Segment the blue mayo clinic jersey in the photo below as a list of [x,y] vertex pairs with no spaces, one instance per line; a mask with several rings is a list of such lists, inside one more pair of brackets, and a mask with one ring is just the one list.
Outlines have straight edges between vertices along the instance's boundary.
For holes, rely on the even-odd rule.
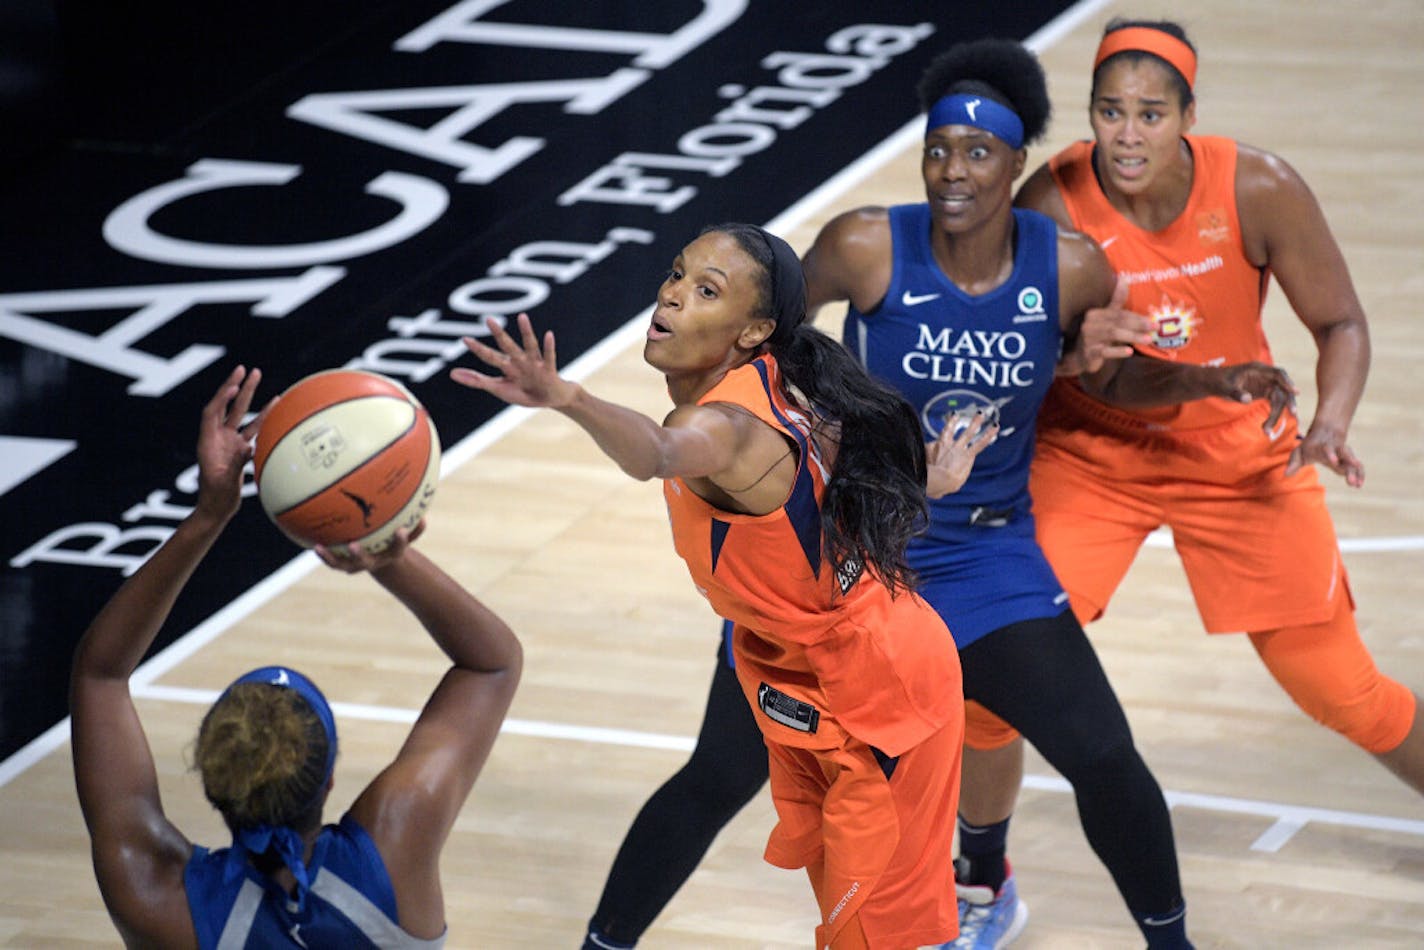
[[911,543],[908,560],[921,576],[921,594],[940,611],[961,647],[1011,622],[1055,615],[1067,608],[1067,599],[1034,540],[1028,484],[1037,414],[1052,379],[1062,348],[1058,292],[1057,226],[1050,218],[1032,211],[1015,209],[1015,258],[1012,273],[1002,285],[978,297],[966,294],[945,275],[933,257],[930,240],[931,218],[928,204],[890,207],[893,271],[885,297],[869,314],[849,308],[844,328],[844,344],[872,374],[897,388],[917,410],[927,443],[937,438],[945,425],[962,424],[979,409],[1001,425],[997,440],[977,457],[970,477],[960,491],[932,501],[930,529]]

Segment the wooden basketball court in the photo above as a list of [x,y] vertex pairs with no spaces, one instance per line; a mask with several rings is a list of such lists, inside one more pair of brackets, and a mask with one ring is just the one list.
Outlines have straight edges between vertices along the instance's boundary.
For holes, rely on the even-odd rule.
[[[421,547],[503,614],[524,640],[527,670],[508,725],[444,853],[451,948],[576,948],[624,830],[648,794],[683,761],[699,724],[719,626],[672,551],[659,486],[627,480],[574,425],[552,413],[513,413],[447,455],[450,459]],[[1192,933],[1198,948],[1424,947],[1424,802],[1362,752],[1304,718],[1270,679],[1243,638],[1203,635],[1175,555],[1164,543],[1146,547],[1105,619],[1089,630],[1124,703],[1143,753],[1171,798]],[[1179,11],[1200,52],[1198,131],[1232,135],[1285,156],[1313,186],[1344,249],[1373,327],[1374,369],[1351,439],[1369,474],[1361,492],[1326,474],[1365,637],[1382,669],[1418,690],[1424,689],[1424,638],[1417,618],[1424,588],[1423,420],[1424,183],[1416,171],[1424,143],[1424,11],[1417,0],[1312,5],[1199,0]],[[337,575],[307,558],[141,671],[136,686],[172,818],[196,840],[221,845],[227,836],[186,764],[205,704],[237,673],[274,658],[307,671],[335,702],[343,737],[331,818],[392,755],[444,664],[415,624],[367,578]],[[0,946],[35,948],[117,946],[117,937],[97,896],[65,742],[0,787],[0,825],[7,855],[0,876]],[[642,944],[670,950],[807,947],[816,914],[805,876],[764,865],[760,853],[774,817],[764,794],[730,826]],[[1142,945],[1106,873],[1086,845],[1067,786],[1035,756],[1013,826],[1010,854],[1033,916],[1017,948],[1128,948]],[[1087,130],[1088,65],[1103,24],[1112,14],[1159,15],[1162,7],[1096,3],[1065,31],[1037,38],[1057,110],[1049,141],[1032,150],[1030,168]],[[828,216],[853,206],[919,200],[918,129],[909,130],[875,163],[771,222],[801,250]],[[595,393],[661,415],[668,408],[659,377],[641,362],[642,319],[575,367]],[[1267,317],[1276,356],[1304,388],[1302,415],[1312,412],[1313,344],[1276,289]]]

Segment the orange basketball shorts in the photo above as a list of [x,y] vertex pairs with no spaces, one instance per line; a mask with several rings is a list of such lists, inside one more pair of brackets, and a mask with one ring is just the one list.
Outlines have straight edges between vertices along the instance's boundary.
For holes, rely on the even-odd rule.
[[771,791],[779,820],[766,849],[766,860],[777,867],[808,869],[821,913],[816,947],[861,946],[896,950],[946,942],[957,937],[957,902],[954,884],[952,847],[961,768],[963,725],[957,718],[894,760],[889,772],[871,747],[851,736],[834,749],[795,748],[768,740]]
[[[1334,615],[1342,597],[1354,606],[1323,488],[1312,466],[1286,478],[1284,471],[1296,438],[1293,418],[1273,441],[1260,428],[1265,406],[1230,425],[1185,432],[1134,431],[1109,422],[1113,410],[1103,409],[1101,418],[1045,408],[1029,480],[1038,539],[1082,624],[1100,618],[1147,536],[1160,527],[1170,528],[1205,629],[1212,633],[1263,631],[1325,622]],[[966,742],[975,749],[994,749],[1010,743],[1017,732],[987,711],[971,703],[966,715]]]

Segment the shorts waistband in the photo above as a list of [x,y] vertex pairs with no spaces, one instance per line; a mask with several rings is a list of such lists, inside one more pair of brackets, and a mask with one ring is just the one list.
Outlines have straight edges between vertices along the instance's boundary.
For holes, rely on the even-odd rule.
[[[1133,438],[1158,438],[1178,443],[1189,443],[1211,440],[1242,426],[1259,428],[1270,413],[1269,400],[1256,400],[1242,407],[1234,418],[1206,427],[1184,428],[1145,420],[1120,408],[1101,402],[1074,386],[1060,386],[1039,420],[1040,432],[1055,429],[1077,429],[1075,422],[1088,421],[1110,432]],[[1289,411],[1282,416],[1278,438],[1294,429],[1296,419]]]
[[931,520],[934,525],[950,528],[1002,528],[1020,521],[1028,516],[1030,509],[1026,506],[1002,506],[986,505],[969,505],[940,508],[932,512]]

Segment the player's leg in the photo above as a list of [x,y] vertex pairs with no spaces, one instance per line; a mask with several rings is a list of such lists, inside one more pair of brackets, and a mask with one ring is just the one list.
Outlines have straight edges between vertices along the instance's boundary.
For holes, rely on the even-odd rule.
[[1424,728],[1420,727],[1418,697],[1402,684],[1381,674],[1361,639],[1348,596],[1341,595],[1334,616],[1323,623],[1293,626],[1249,634],[1251,642],[1269,671],[1304,712],[1372,754],[1417,791],[1424,793]]
[[1087,840],[1107,868],[1150,947],[1187,947],[1182,896],[1170,818],[1160,787],[1135,748],[1127,720],[1085,634],[1069,610],[1056,617],[1017,623],[991,634],[960,650],[966,693],[1014,725],[1072,785]]
[[833,776],[824,801],[825,866],[820,897],[824,924],[818,931],[819,944],[840,950],[843,931],[859,928],[870,946],[892,948],[935,945],[954,936],[958,912],[953,891],[952,829],[959,788],[964,725],[958,718],[894,759],[855,741],[827,758],[827,774]]
[[1416,721],[1417,698],[1408,688],[1381,674],[1362,641],[1354,617],[1354,605],[1323,487],[1311,468],[1286,478],[1280,465],[1260,476],[1249,491],[1194,492],[1173,503],[1170,515],[1175,541],[1205,626],[1211,632],[1251,631],[1251,642],[1273,676],[1305,712],[1373,754],[1414,788],[1424,793],[1424,730]]
[[998,892],[1007,876],[1006,853],[1008,826],[1015,807],[1023,775],[1023,744],[1018,733],[979,704],[971,701],[966,703],[966,740],[963,769],[964,773],[958,810],[959,855],[956,864],[956,876],[959,883],[987,888],[992,892]]
[[[830,946],[830,950],[869,950],[869,945],[858,916],[851,918],[837,933]],[[808,864],[807,871],[813,890],[818,896],[823,893],[825,887],[824,876],[824,857]]]
[[[1146,536],[1160,524],[1160,512],[1083,470],[1069,454],[1048,448],[1037,455],[1030,475],[1036,538],[1074,610],[1084,623],[1101,615]],[[956,869],[960,885],[962,931],[972,935],[982,932],[983,938],[961,938],[961,947],[995,946],[1002,935],[1021,931],[1028,911],[1018,893],[1006,855],[1009,823],[1022,779],[1022,744],[1013,728],[972,702],[966,712],[966,750],[959,817],[960,858]]]
[[584,944],[585,950],[632,947],[692,873],[718,833],[766,783],[768,766],[766,746],[728,660],[725,637],[709,691],[705,714],[696,745],[687,763],[649,798],[630,827],[614,861]]
[[1412,716],[1410,729],[1403,741],[1397,746],[1384,752],[1376,753],[1376,758],[1389,769],[1419,792],[1424,795],[1424,727],[1418,714],[1421,699],[1417,693],[1410,693],[1414,701],[1414,712]]
[[1028,924],[1029,908],[1020,896],[1007,855],[1008,833],[1023,774],[1023,742],[1017,731],[978,703],[967,700],[963,777],[957,817],[958,849],[955,870],[960,936],[951,947],[959,950],[1001,947],[1016,938]]

